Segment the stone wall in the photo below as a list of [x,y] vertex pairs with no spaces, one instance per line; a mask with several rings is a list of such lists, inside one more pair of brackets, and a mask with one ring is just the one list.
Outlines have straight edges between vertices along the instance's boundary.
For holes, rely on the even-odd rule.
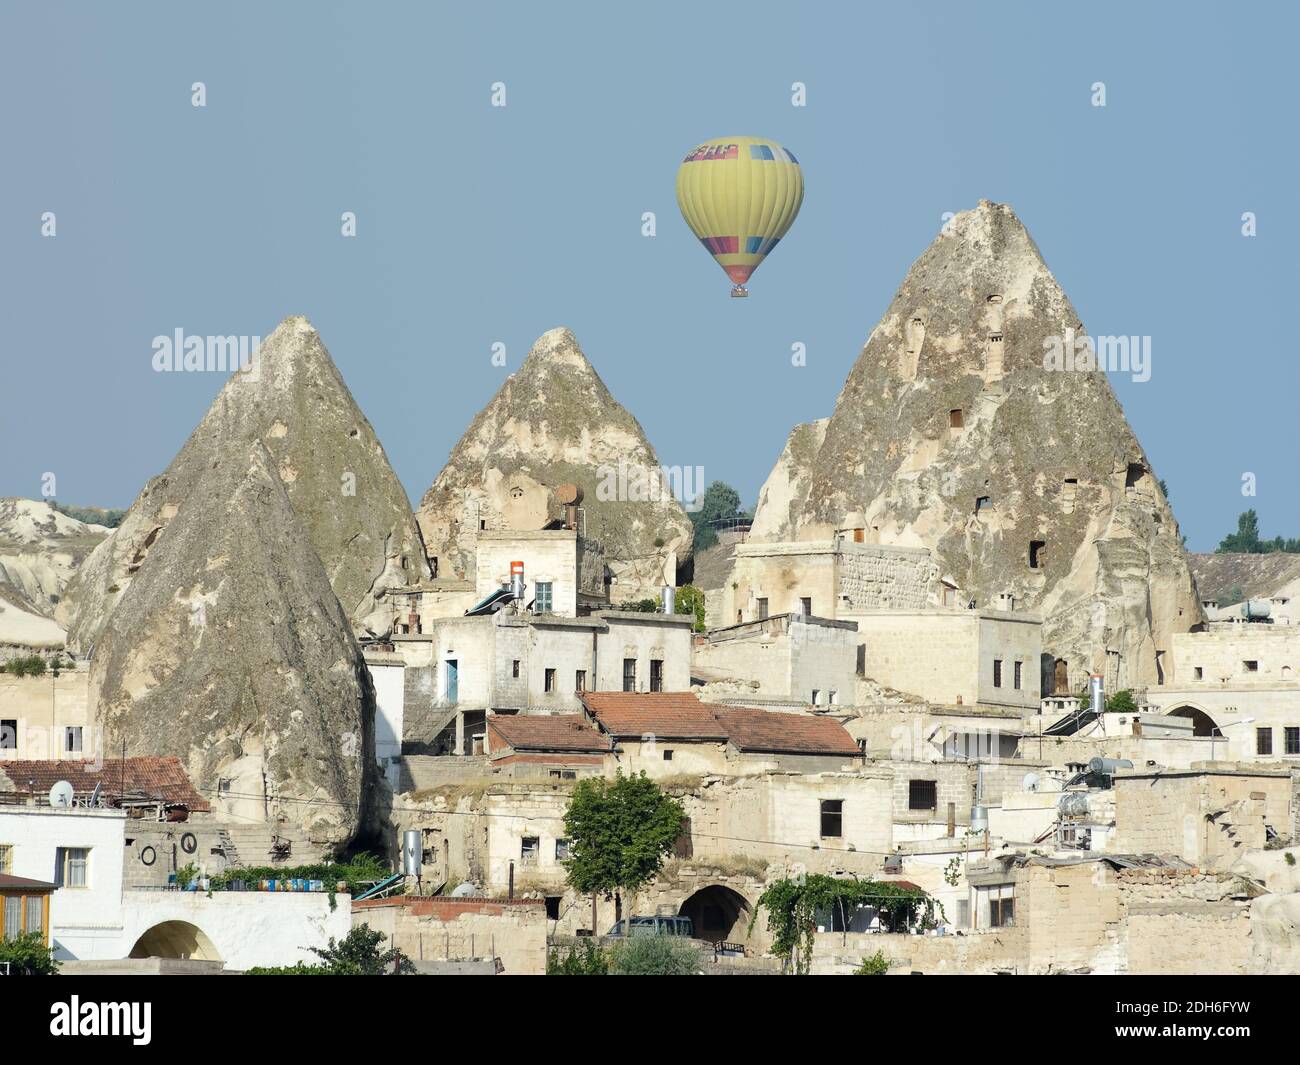
[[890,609],[897,610],[919,610],[930,604],[934,586],[938,574],[928,550],[919,548],[890,547],[840,541],[837,554],[837,611]]
[[407,898],[396,900],[368,900],[352,903],[352,926],[364,924],[387,935],[392,945],[415,961],[458,961],[500,958],[502,975],[542,975],[546,970],[547,928],[545,905],[541,899],[465,898]]

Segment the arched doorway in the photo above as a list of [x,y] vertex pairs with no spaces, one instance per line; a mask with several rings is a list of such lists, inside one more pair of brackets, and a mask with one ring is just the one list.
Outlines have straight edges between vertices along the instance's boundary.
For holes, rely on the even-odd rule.
[[1193,722],[1193,735],[1197,737],[1222,737],[1222,732],[1208,713],[1194,706],[1184,705],[1170,711],[1168,716],[1176,716],[1189,719]]
[[679,915],[692,918],[695,937],[713,942],[743,942],[747,937],[752,908],[744,896],[726,886],[714,884],[695,892],[684,901],[679,910]]
[[221,961],[220,955],[206,934],[196,926],[185,921],[173,920],[154,925],[139,937],[128,956],[132,958],[158,958]]

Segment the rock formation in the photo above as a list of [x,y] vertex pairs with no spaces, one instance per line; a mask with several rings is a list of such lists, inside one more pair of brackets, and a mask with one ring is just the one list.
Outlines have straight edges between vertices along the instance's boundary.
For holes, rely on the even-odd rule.
[[[224,455],[244,455],[255,441],[263,443],[341,603],[356,629],[383,629],[392,610],[376,610],[375,592],[384,587],[408,583],[428,576],[427,560],[409,503],[370,424],[362,414],[314,328],[304,317],[289,317],[263,342],[247,369],[233,373],[193,434],[165,471],[146,485],[117,530],[91,555],[72,586],[63,613],[72,649],[85,652],[94,642],[117,602],[144,567],[152,548],[208,469]],[[220,507],[209,518],[219,523]]]
[[614,599],[633,598],[635,589],[657,589],[691,553],[692,529],[686,514],[661,477],[658,460],[638,421],[614,399],[568,329],[556,328],[540,337],[518,371],[510,376],[453,448],[447,463],[419,505],[417,515],[430,557],[438,559],[438,575],[474,578],[474,546],[479,530],[536,530],[563,513],[555,490],[565,484],[576,484],[584,492],[581,532],[599,543],[616,581]]
[[250,798],[258,809],[264,785],[272,807],[319,844],[344,844],[357,830],[367,768],[374,758],[366,728],[373,712],[373,696],[361,653],[324,567],[286,491],[284,459],[256,441],[237,450],[232,443],[187,481],[186,490],[100,632],[91,665],[91,695],[108,751],[178,756],[205,797],[219,802],[218,781],[229,780],[231,801]]
[[1112,686],[1156,683],[1171,670],[1170,637],[1203,619],[1176,521],[1104,373],[1088,369],[1085,356],[1071,369],[1054,369],[1047,356],[1084,335],[1083,325],[1011,208],[982,201],[976,209],[958,215],[913,266],[853,367],[812,457],[788,451],[765,487],[754,529],[770,539],[820,539],[859,523],[868,542],[929,547],[941,571],[981,606],[992,606],[1001,592],[1044,616],[1044,650],[1068,661],[1069,684],[1077,690],[1090,670],[1104,670]]
[[54,619],[66,588],[84,559],[110,532],[104,526],[88,524],[65,515],[46,502],[16,498],[0,499],[0,646],[41,649],[63,647],[65,631]]
[[1300,598],[1300,554],[1273,552],[1260,554],[1234,553],[1193,554],[1188,557],[1201,597],[1216,600],[1221,608],[1227,608],[1249,598],[1269,598],[1274,596]]

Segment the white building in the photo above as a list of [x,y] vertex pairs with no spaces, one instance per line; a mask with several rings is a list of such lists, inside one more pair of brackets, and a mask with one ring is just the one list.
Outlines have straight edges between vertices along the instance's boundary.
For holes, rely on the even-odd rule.
[[328,893],[214,892],[123,889],[123,864],[129,820],[121,809],[8,805],[0,807],[0,872],[58,884],[50,903],[50,932],[56,958],[63,960],[115,960],[130,957],[180,957],[224,962],[233,971],[261,965],[289,965],[317,960],[309,948],[326,946],[330,937],[343,938],[350,929],[350,897],[339,895],[332,910]]

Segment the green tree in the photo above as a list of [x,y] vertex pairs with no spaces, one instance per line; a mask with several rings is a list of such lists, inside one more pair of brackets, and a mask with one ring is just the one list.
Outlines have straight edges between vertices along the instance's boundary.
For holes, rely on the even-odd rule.
[[607,975],[609,971],[609,962],[605,953],[595,946],[591,939],[584,939],[581,944],[570,948],[567,954],[562,957],[559,949],[553,949],[548,953],[547,975]]
[[700,499],[700,508],[689,514],[694,530],[694,547],[698,552],[713,546],[719,541],[714,523],[716,521],[745,517],[740,506],[740,497],[737,491],[729,485],[720,481],[713,481],[708,485]]
[[1107,699],[1107,712],[1118,713],[1136,713],[1138,708],[1133,696],[1131,690],[1125,689],[1115,693]]
[[361,975],[410,974],[415,972],[413,964],[395,949],[381,950],[380,946],[386,938],[384,934],[363,924],[355,927],[340,941],[330,938],[328,948],[310,948],[322,961],[322,966],[330,975]]
[[46,946],[42,933],[35,931],[21,934],[14,938],[0,941],[0,963],[8,963],[11,975],[57,975],[59,963],[54,959],[52,948]]
[[612,781],[601,778],[589,778],[577,783],[564,817],[566,833],[570,841],[570,856],[566,863],[568,883],[580,894],[598,893],[615,899],[616,913],[621,913],[622,894],[632,895],[656,876],[665,858],[680,834],[684,817],[683,807],[643,774],[625,777],[620,770]]
[[610,951],[609,974],[614,975],[663,975],[670,976],[699,974],[703,961],[700,949],[688,940],[670,936],[643,935],[629,938],[625,943],[615,945]]
[[1259,553],[1263,550],[1259,536],[1257,512],[1252,508],[1242,513],[1238,519],[1237,531],[1225,537],[1217,547],[1216,553]]
[[705,616],[705,592],[694,585],[686,585],[677,589],[674,601],[674,611],[679,614],[691,614],[694,618],[693,628],[695,632],[702,632],[706,631]]
[[859,967],[854,971],[853,975],[887,975],[889,964],[882,951],[878,950],[872,957],[863,957]]

